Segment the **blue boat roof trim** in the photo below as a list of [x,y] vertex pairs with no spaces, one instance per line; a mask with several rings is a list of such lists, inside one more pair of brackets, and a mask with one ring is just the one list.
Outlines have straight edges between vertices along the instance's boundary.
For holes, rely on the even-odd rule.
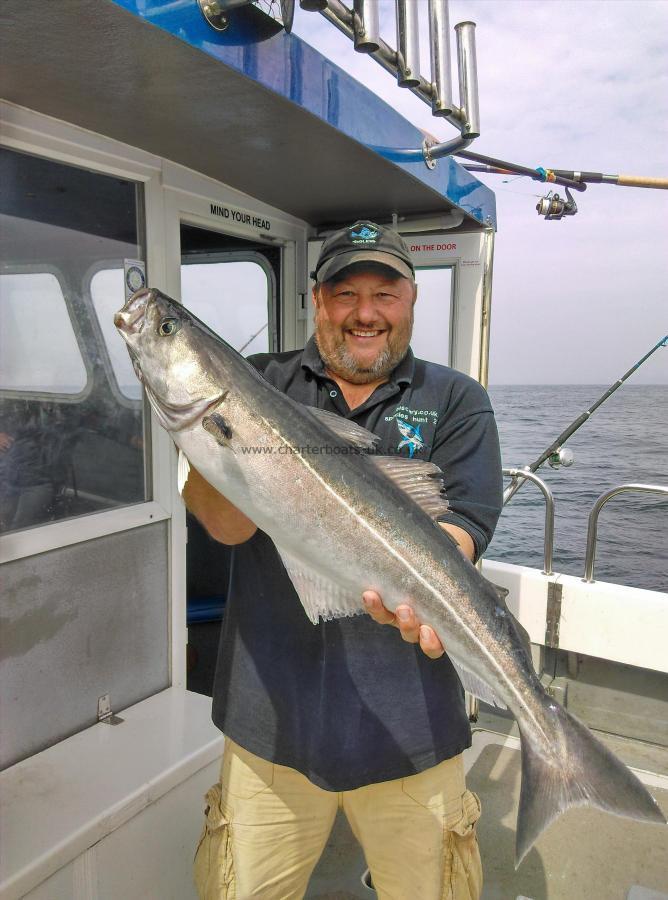
[[[166,4],[157,0],[111,0],[117,5],[226,65],[307,111],[375,153],[380,135],[385,147],[400,149],[421,146],[425,135],[371,91],[298,37],[283,32],[262,43],[246,42],[249,36],[233,32],[229,35],[213,32],[192,0],[177,0]],[[436,170],[429,170],[423,162],[396,160],[391,163],[424,184],[479,223],[496,225],[495,197],[492,191],[450,157],[439,161]]]

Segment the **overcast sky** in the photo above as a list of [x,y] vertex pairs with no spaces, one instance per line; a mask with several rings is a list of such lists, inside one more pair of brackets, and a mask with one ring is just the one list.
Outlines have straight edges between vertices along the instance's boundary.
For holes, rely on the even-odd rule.
[[[528,166],[668,177],[668,0],[450,0],[450,26],[467,19],[476,22],[482,136],[470,149]],[[534,210],[544,186],[527,178],[504,183],[505,176],[479,176],[496,192],[498,222],[494,274],[490,379],[491,383],[608,383],[614,381],[668,331],[668,192],[597,184],[575,195],[580,212],[574,217],[547,223]],[[398,85],[380,66],[352,49],[352,44],[320,15],[297,10],[294,31],[369,87],[418,126],[445,140],[456,134],[450,125],[432,117],[428,106]],[[659,350],[628,383],[668,383],[668,348]],[[383,37],[395,47],[393,0],[381,0]],[[425,0],[412,0],[424,7],[422,40],[423,72],[429,74]]]

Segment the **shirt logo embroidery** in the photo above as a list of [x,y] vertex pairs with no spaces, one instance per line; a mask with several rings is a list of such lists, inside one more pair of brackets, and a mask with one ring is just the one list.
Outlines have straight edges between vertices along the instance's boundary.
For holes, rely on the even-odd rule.
[[396,420],[398,428],[402,438],[397,446],[397,451],[399,451],[404,447],[408,447],[410,459],[415,453],[420,451],[424,448],[425,443],[420,430],[420,425],[415,426],[397,418]]

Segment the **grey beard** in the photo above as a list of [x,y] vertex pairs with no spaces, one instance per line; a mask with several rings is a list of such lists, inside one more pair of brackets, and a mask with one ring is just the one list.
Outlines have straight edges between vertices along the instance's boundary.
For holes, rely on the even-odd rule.
[[316,341],[322,359],[327,369],[353,384],[363,384],[373,382],[391,373],[404,357],[407,351],[407,346],[400,350],[392,351],[390,347],[386,347],[378,356],[370,367],[362,368],[352,354],[343,346],[337,347],[333,354],[329,355],[321,345],[316,331]]

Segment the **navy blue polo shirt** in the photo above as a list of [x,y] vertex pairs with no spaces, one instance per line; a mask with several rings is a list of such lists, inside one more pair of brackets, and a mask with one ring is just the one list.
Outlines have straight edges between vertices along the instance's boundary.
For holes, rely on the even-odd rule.
[[[396,628],[378,625],[367,615],[312,624],[308,619],[271,539],[259,529],[251,539],[235,548],[213,692],[213,721],[232,740],[264,759],[295,768],[325,790],[340,791],[415,774],[463,751],[472,743],[462,688],[448,655],[432,661],[415,645],[405,643]],[[502,505],[502,474],[497,430],[487,393],[475,380],[455,370],[416,359],[410,350],[385,384],[380,385],[360,407],[350,410],[337,384],[327,376],[313,337],[302,351],[250,356],[249,361],[277,388],[301,403],[339,413],[380,436],[377,451],[430,460],[441,466],[451,509],[440,519],[463,527],[471,536],[479,556],[491,539]]]

